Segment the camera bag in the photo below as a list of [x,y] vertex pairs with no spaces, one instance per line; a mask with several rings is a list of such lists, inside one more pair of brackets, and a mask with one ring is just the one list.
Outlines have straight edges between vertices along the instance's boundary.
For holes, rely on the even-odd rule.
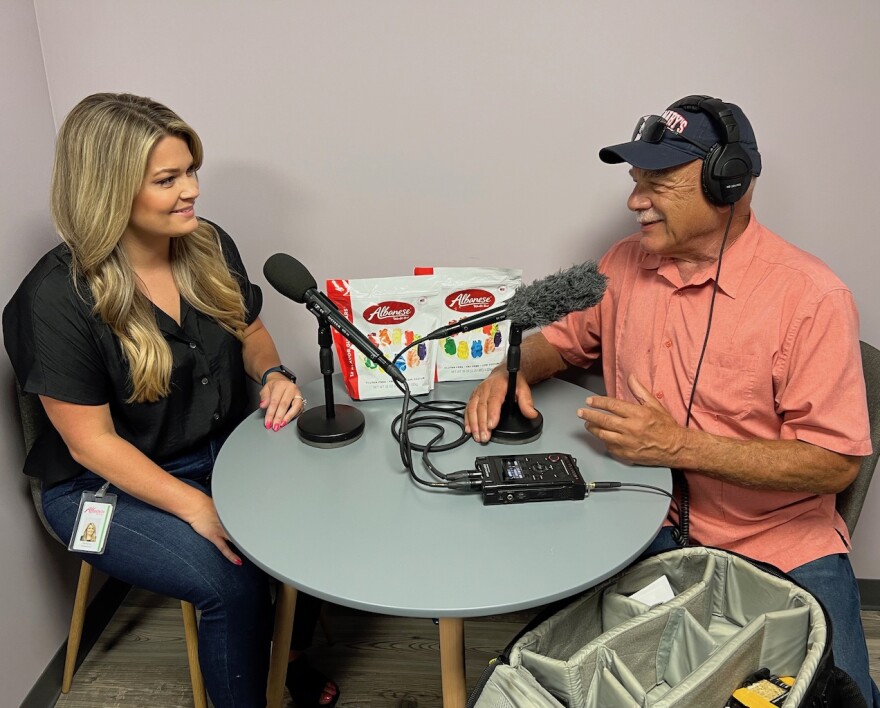
[[[721,708],[727,705],[734,691],[761,668],[773,675],[794,677],[795,681],[781,707],[865,707],[864,699],[849,675],[833,666],[830,622],[821,602],[778,569],[716,548],[686,547],[646,558],[573,599],[550,606],[523,629],[484,673],[467,703],[470,708]],[[665,574],[675,595],[671,600],[649,607],[630,596]]]

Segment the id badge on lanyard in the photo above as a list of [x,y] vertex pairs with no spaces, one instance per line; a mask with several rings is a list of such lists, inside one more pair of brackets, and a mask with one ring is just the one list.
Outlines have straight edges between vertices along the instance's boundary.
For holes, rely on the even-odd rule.
[[68,546],[69,550],[87,553],[103,554],[110,529],[110,525],[117,499],[116,494],[106,494],[110,482],[106,482],[97,492],[83,492],[73,532]]

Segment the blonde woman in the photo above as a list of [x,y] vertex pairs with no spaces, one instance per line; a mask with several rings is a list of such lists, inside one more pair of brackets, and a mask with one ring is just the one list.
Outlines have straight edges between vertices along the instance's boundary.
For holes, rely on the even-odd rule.
[[[103,555],[89,555],[88,562],[116,578],[194,603],[200,610],[200,664],[215,708],[264,706],[272,616],[267,577],[234,550],[217,516],[208,485],[214,459],[224,439],[246,413],[246,375],[260,383],[266,428],[278,432],[302,411],[304,402],[294,376],[281,365],[274,343],[259,318],[263,295],[249,280],[235,243],[221,228],[196,216],[202,146],[197,134],[170,109],[145,97],[105,93],[88,96],[69,113],[58,134],[51,200],[52,217],[63,242],[39,260],[2,313],[6,347],[23,390],[39,395],[52,425],[27,458],[25,472],[42,479],[45,516],[62,539],[71,537],[82,491],[95,491],[107,482],[119,497]],[[299,707],[336,704],[337,688],[298,656],[307,645],[317,613],[316,600],[299,598],[289,682]]]
[[81,541],[93,543],[97,541],[97,529],[95,523],[89,522],[86,526],[80,538]]

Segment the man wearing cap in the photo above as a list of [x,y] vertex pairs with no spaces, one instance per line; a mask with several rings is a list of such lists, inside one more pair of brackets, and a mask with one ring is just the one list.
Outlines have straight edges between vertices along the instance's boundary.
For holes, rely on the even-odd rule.
[[[600,305],[571,315],[523,341],[517,399],[526,417],[536,416],[529,386],[572,366],[586,368],[601,357],[607,396],[590,396],[578,415],[614,456],[627,462],[673,468],[689,492],[689,526],[675,508],[648,553],[675,548],[683,533],[688,542],[724,548],[774,565],[789,573],[823,602],[832,618],[834,662],[855,679],[870,705],[880,706],[880,695],[870,678],[857,585],[847,555],[850,543],[847,527],[835,509],[835,495],[851,483],[871,448],[858,336],[858,316],[851,292],[823,263],[760,225],[751,209],[751,199],[762,164],[751,125],[738,106],[703,96],[691,96],[675,103],[661,114],[640,118],[630,141],[599,151],[605,163],[628,163],[634,186],[626,204],[639,221],[640,231],[616,243],[601,259],[598,268],[608,276],[608,288]],[[507,389],[507,371],[496,370],[473,392],[466,411],[466,428],[478,442],[488,442]]]

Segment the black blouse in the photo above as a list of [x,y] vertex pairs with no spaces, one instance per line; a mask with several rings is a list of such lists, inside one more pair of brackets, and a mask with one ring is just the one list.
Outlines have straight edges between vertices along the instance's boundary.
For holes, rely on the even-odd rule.
[[[170,394],[152,403],[126,403],[132,392],[129,367],[123,356],[121,344],[108,325],[91,312],[93,301],[88,286],[81,280],[78,293],[70,278],[71,257],[66,244],[60,244],[44,256],[26,277],[2,313],[5,345],[18,381],[26,392],[83,405],[108,405],[117,433],[158,464],[174,458],[216,435],[228,432],[243,419],[247,411],[246,381],[240,341],[181,298],[181,326],[160,309],[154,307],[159,327],[170,347],[173,359]],[[51,485],[80,474],[85,469],[74,461],[56,429],[47,425],[26,459],[24,472]],[[243,293],[248,325],[256,319],[262,307],[262,290],[250,282],[238,251],[229,235],[216,226],[225,260]]]

